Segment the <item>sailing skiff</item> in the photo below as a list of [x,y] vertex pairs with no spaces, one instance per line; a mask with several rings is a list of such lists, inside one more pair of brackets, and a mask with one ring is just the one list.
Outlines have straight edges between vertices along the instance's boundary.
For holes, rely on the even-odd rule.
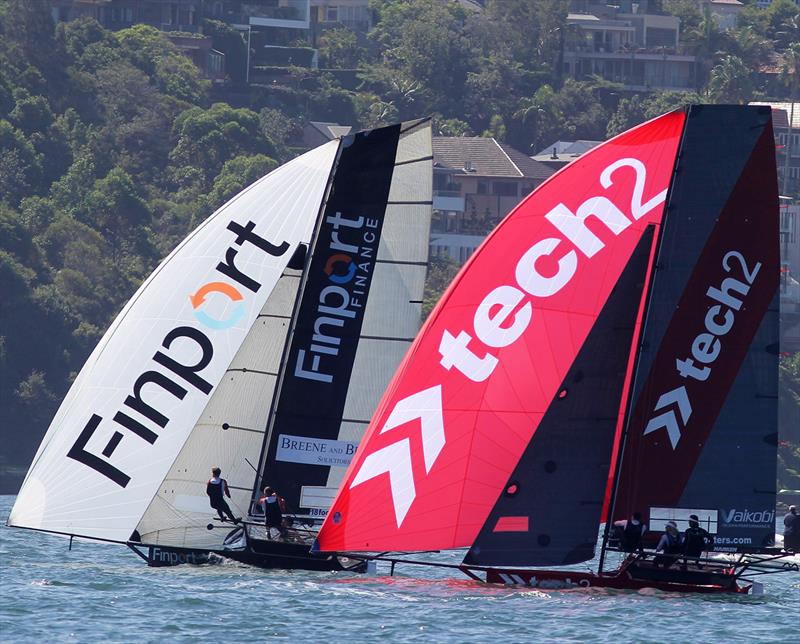
[[[208,553],[218,553],[258,566],[321,569],[361,566],[332,555],[309,554],[309,547],[383,390],[419,328],[431,214],[432,159],[430,122],[420,120],[353,134],[325,144],[285,164],[240,193],[201,224],[159,266],[125,306],[88,359],[55,416],[29,470],[6,524],[10,526],[126,544],[153,565],[208,561]],[[257,500],[267,484],[285,497],[292,522],[281,539],[269,540]],[[206,494],[206,482],[214,466],[220,467],[231,492],[230,504],[240,524],[217,521]]]
[[[770,108],[706,105],[677,110],[640,125],[589,151],[546,181],[503,220],[461,270],[424,325],[379,404],[317,539],[317,550],[399,560],[392,553],[468,548],[460,571],[487,582],[549,587],[593,586],[707,592],[748,592],[756,575],[797,569],[796,561],[774,544],[776,491],[778,339],[778,202],[774,138]],[[640,511],[649,527],[645,545],[672,520],[683,530],[693,514],[715,539],[708,555],[730,553],[728,561],[705,558],[657,566],[651,554],[618,553],[609,526]],[[563,568],[595,559],[601,523],[605,523],[596,573]]]

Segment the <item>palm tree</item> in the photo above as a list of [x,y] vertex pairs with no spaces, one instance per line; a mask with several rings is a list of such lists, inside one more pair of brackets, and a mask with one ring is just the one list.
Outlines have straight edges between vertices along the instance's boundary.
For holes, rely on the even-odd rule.
[[723,50],[728,49],[724,46],[725,34],[719,29],[716,18],[711,12],[709,5],[704,5],[703,15],[697,27],[687,32],[683,38],[698,60],[698,76],[696,81],[699,87],[707,78],[715,57]]
[[740,58],[728,54],[711,70],[707,91],[709,95],[715,102],[726,103],[743,103],[752,97],[753,85],[750,71]]

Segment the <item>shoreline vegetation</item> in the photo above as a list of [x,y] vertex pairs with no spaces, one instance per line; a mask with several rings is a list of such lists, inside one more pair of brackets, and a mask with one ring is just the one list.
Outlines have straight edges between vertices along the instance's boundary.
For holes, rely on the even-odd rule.
[[[360,129],[433,114],[435,136],[492,136],[529,155],[558,139],[600,140],[687,102],[740,102],[797,98],[800,60],[800,9],[790,0],[776,0],[767,9],[748,3],[735,30],[724,31],[691,0],[652,1],[650,10],[677,15],[681,20],[681,45],[698,57],[698,85],[692,92],[633,92],[598,77],[578,81],[561,75],[564,42],[577,36],[567,23],[568,0],[486,0],[480,12],[463,3],[428,0],[372,0],[373,28],[364,34],[337,27],[319,37],[319,68],[302,67],[289,60],[265,60],[253,67],[256,77],[272,78],[269,82],[244,84],[247,46],[241,34],[225,23],[206,20],[202,28],[226,58],[228,78],[212,85],[164,33],[141,23],[113,33],[90,19],[54,23],[49,0],[0,0],[0,435],[0,494],[15,493],[56,409],[93,347],[135,289],[178,242],[221,204],[256,179],[304,150],[301,131],[308,121],[336,122]],[[800,491],[800,354],[784,356],[781,366],[781,423],[778,488]],[[456,271],[455,264],[432,259],[426,295],[426,313]]]

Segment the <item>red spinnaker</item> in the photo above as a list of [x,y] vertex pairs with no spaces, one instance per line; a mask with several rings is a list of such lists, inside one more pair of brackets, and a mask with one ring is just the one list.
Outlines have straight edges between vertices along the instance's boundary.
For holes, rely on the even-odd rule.
[[660,222],[684,122],[684,111],[676,111],[634,128],[592,150],[549,179],[503,220],[464,266],[426,322],[386,392],[352,462],[317,540],[321,551],[427,550],[469,546],[474,540],[574,360],[647,224]]

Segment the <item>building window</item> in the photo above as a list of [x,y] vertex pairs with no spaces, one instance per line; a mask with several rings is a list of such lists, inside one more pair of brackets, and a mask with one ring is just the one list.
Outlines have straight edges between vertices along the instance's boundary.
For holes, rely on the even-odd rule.
[[338,6],[327,6],[326,9],[326,21],[331,22],[337,22],[339,19],[338,10]]
[[501,181],[496,181],[492,183],[492,194],[500,196],[517,196],[517,185],[515,182]]
[[478,181],[477,184],[477,194],[482,195],[484,195],[488,194],[488,182],[482,181]]

